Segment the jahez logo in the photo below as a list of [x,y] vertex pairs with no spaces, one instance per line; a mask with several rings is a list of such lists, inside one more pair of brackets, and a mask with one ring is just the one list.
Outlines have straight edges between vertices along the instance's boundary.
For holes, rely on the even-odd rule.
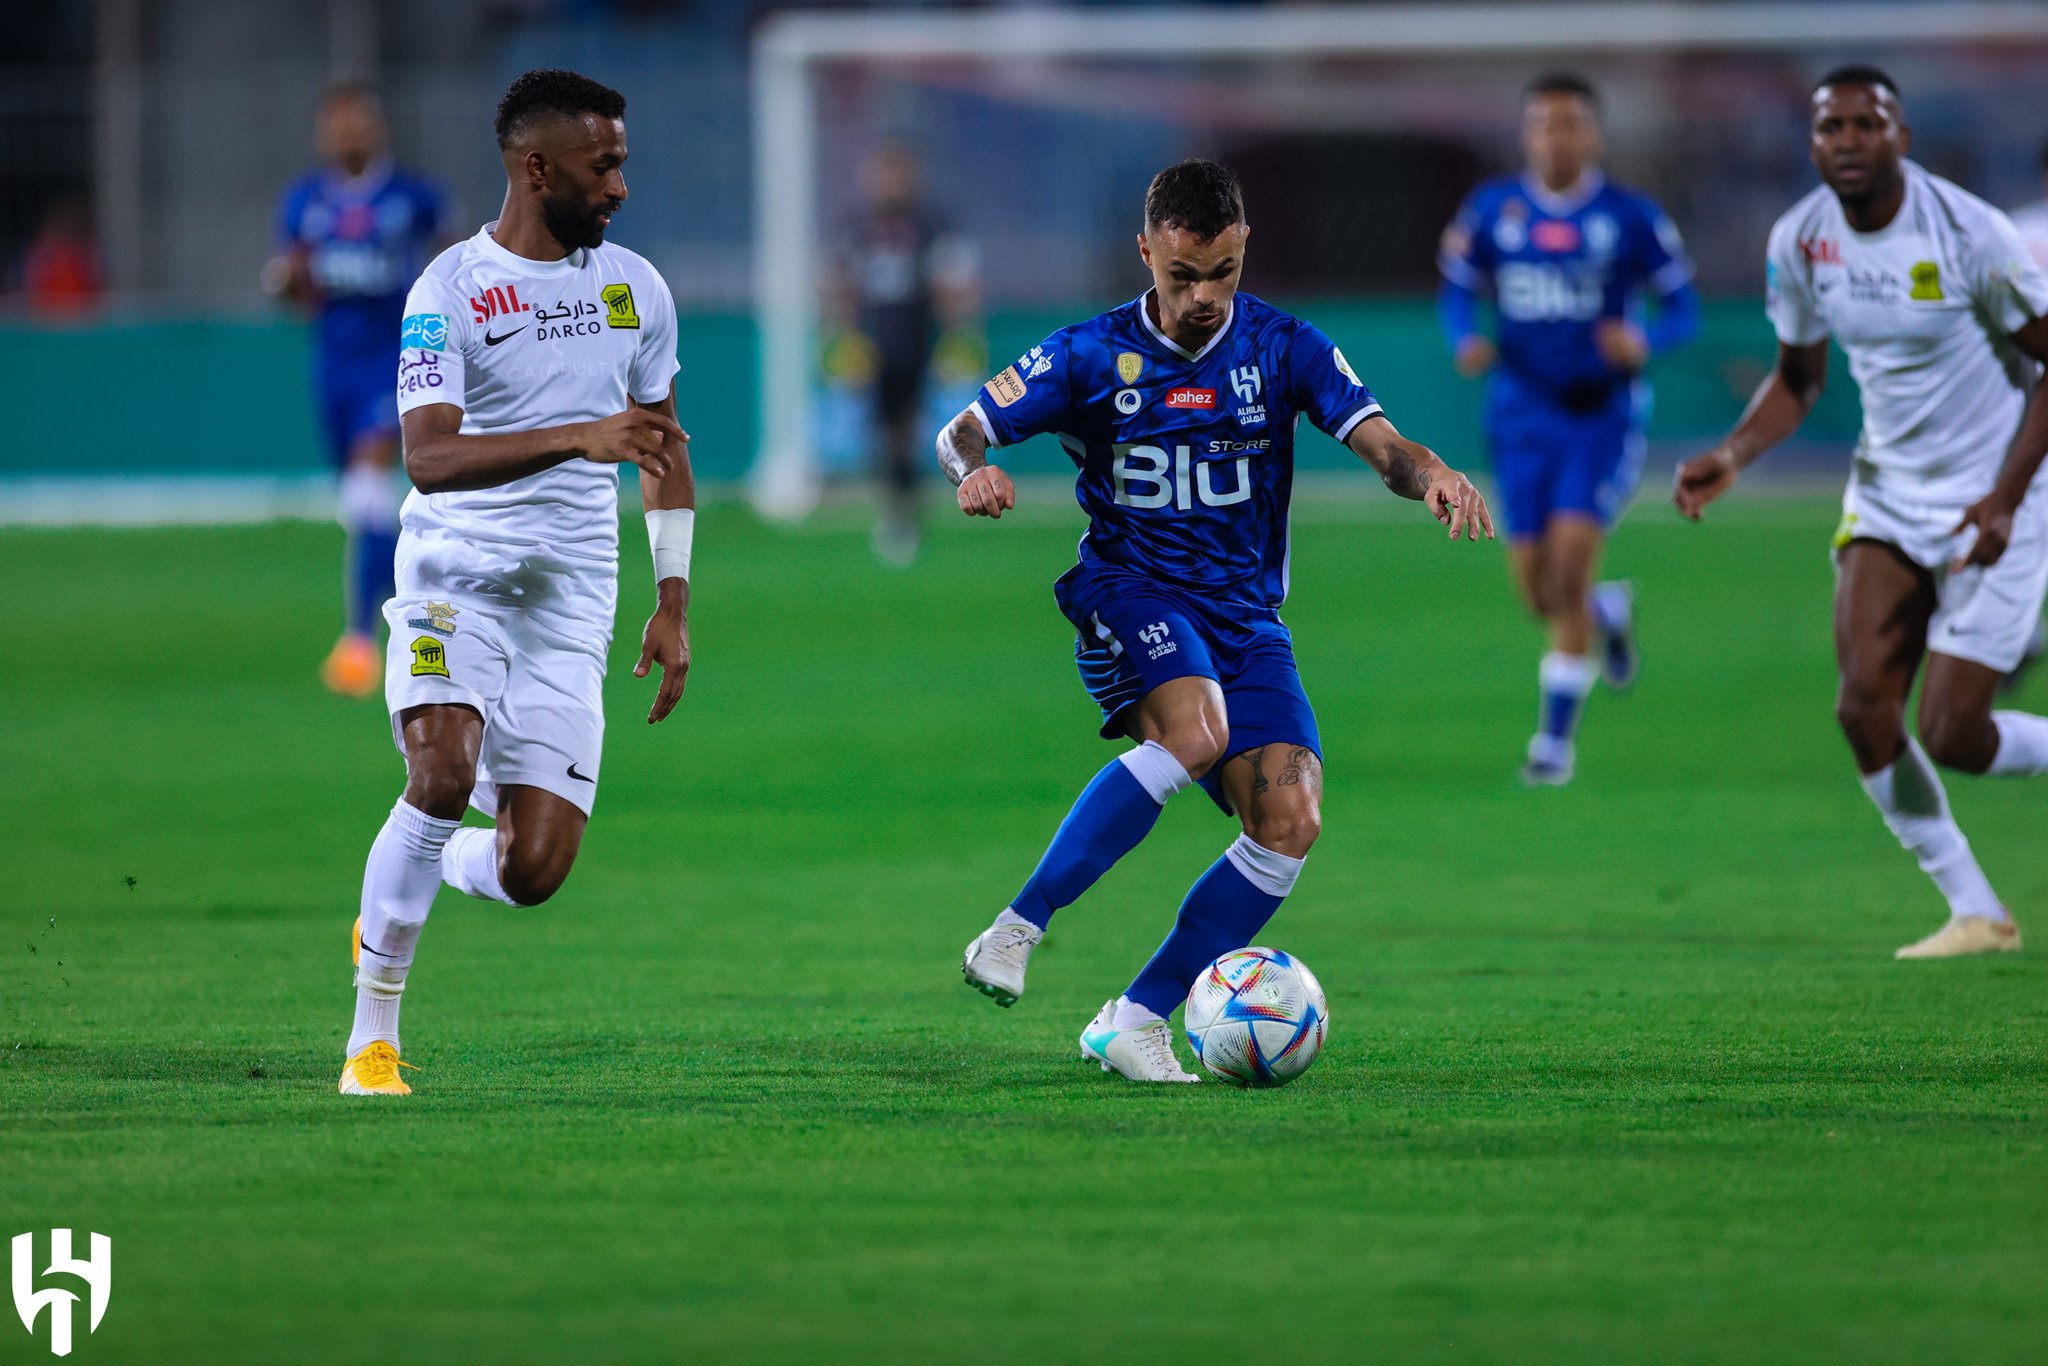
[[1534,223],[1530,230],[1530,242],[1541,251],[1560,254],[1576,251],[1580,243],[1580,234],[1576,225],[1569,221],[1545,219]]
[[487,322],[496,317],[527,312],[531,311],[531,305],[521,302],[517,296],[516,284],[487,288],[481,296],[470,296],[469,302],[475,314],[475,321],[479,323]]
[[1170,409],[1205,411],[1214,412],[1217,405],[1216,390],[1210,389],[1184,387],[1171,390],[1165,396],[1164,405]]

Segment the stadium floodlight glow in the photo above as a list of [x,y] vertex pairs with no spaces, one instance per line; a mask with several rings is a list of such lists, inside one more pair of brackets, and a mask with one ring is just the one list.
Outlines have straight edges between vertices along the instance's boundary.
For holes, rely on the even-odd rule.
[[750,482],[754,505],[767,516],[797,519],[815,507],[821,486],[812,432],[814,344],[819,312],[816,79],[822,67],[853,62],[976,60],[1326,56],[1370,57],[1599,55],[1658,51],[1755,49],[1845,51],[1919,44],[2048,40],[2048,8],[2026,0],[1933,3],[1921,0],[1857,3],[1677,3],[1560,3],[1401,4],[1257,9],[1032,9],[961,12],[905,11],[788,11],[773,16],[758,29],[752,47],[755,184],[754,243],[755,311],[760,345],[760,442]]

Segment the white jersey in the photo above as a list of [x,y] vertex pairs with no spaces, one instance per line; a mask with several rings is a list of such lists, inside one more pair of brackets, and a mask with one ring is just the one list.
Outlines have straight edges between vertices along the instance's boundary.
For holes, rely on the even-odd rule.
[[[413,286],[407,298],[396,386],[400,412],[444,402],[462,409],[461,433],[482,435],[526,431],[606,418],[636,403],[655,403],[670,396],[678,325],[672,297],[660,275],[638,254],[610,244],[574,252],[560,261],[535,261],[513,254],[491,238],[494,223],[437,256]],[[619,466],[574,458],[531,476],[485,489],[409,495],[402,508],[398,593],[499,600],[574,620],[600,652],[609,642],[616,591]]]
[[2029,257],[2009,219],[1985,202],[1908,161],[1904,202],[1890,225],[1870,234],[1852,230],[1833,191],[1823,185],[1801,200],[1772,229],[1767,258],[1767,309],[1780,342],[1805,346],[1833,336],[1845,352],[1861,394],[1864,422],[1851,481],[1916,504],[1961,508],[1989,492],[2018,425],[2038,368],[2011,342],[2011,333],[2048,310],[2048,279]]
[[2011,210],[2009,215],[2014,226],[2037,266],[2048,272],[2048,198]]

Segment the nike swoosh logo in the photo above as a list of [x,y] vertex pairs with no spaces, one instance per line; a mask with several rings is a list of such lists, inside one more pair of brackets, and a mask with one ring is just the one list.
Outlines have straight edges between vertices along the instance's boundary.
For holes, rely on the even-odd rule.
[[567,769],[567,774],[573,779],[589,783],[594,783],[594,779],[582,774],[577,771],[576,764],[572,762]]
[[523,327],[510,333],[499,335],[492,334],[487,331],[484,343],[488,346],[495,346],[520,334],[526,329]]
[[1102,1032],[1090,1031],[1084,1033],[1083,1040],[1084,1044],[1098,1054],[1104,1053],[1109,1044],[1117,1037],[1119,1031],[1111,1030]]

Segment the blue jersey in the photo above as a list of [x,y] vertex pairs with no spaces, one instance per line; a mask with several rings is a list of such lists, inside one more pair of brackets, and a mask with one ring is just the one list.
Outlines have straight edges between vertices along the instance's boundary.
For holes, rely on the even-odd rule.
[[289,188],[279,203],[276,230],[279,249],[306,251],[313,281],[321,293],[315,330],[317,361],[324,373],[336,368],[377,371],[385,381],[396,359],[406,293],[446,231],[444,196],[439,188],[385,163],[352,180],[326,169],[310,173]]
[[1288,519],[1296,421],[1302,415],[1338,441],[1381,408],[1326,334],[1242,292],[1220,330],[1199,352],[1189,353],[1165,336],[1147,313],[1148,295],[1054,334],[984,386],[973,408],[995,445],[1010,445],[1040,433],[1055,433],[1079,471],[1076,497],[1091,521],[1080,548],[1080,563],[1125,569],[1221,601],[1277,607],[1287,592]]
[[1663,299],[1657,324],[1647,331],[1653,353],[1686,340],[1698,326],[1698,302],[1690,287],[1692,268],[1674,224],[1651,200],[1589,171],[1576,188],[1558,196],[1527,176],[1488,181],[1473,191],[1443,235],[1439,264],[1446,281],[1444,308],[1447,330],[1461,334],[1473,330],[1472,297],[1490,293],[1497,309],[1500,373],[1569,409],[1588,409],[1621,397],[1630,378],[1608,366],[1595,344],[1595,326],[1604,319],[1642,320],[1645,292]]

